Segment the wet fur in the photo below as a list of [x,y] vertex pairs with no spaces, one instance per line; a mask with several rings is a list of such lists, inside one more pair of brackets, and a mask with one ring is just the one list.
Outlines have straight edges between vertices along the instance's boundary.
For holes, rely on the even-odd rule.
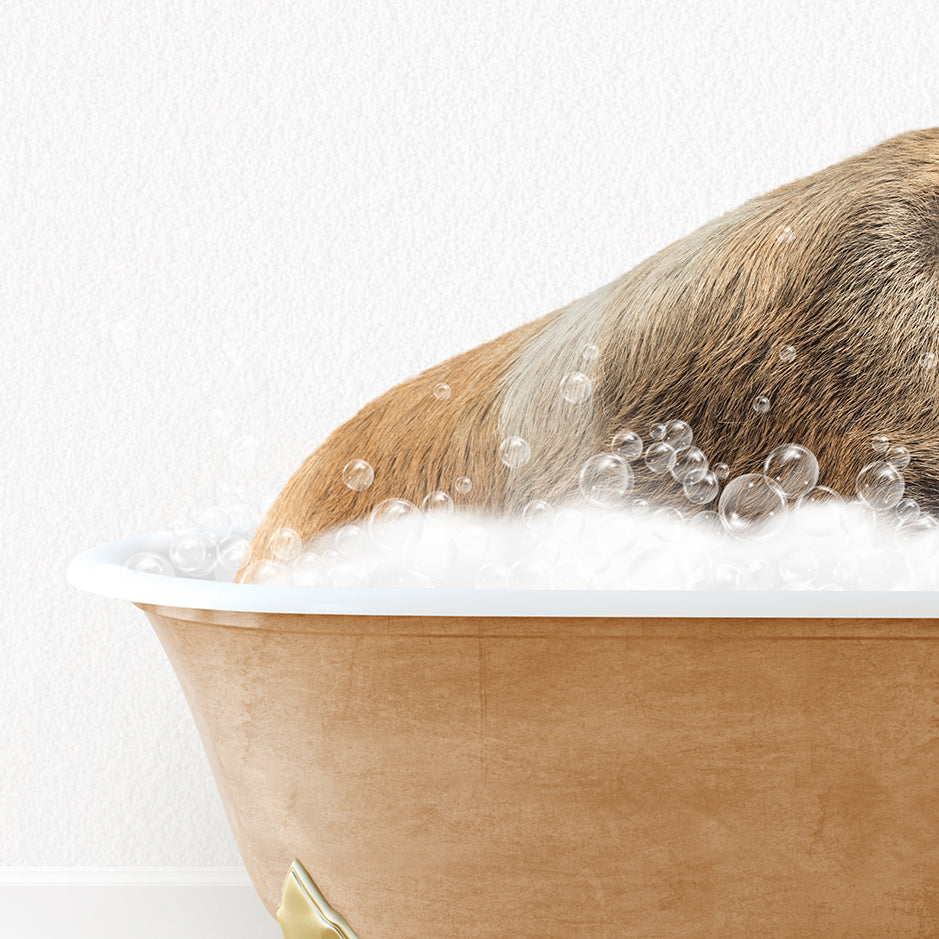
[[[711,463],[728,462],[732,476],[760,470],[766,453],[781,442],[801,442],[818,456],[822,483],[850,496],[858,470],[874,457],[869,440],[878,433],[911,449],[906,491],[927,511],[939,513],[939,370],[920,367],[922,353],[939,351],[939,128],[902,134],[850,159],[748,201],[666,248],[586,297],[404,382],[371,403],[333,433],[296,471],[253,536],[252,558],[267,558],[269,536],[280,527],[295,528],[305,540],[335,525],[366,516],[379,501],[396,495],[419,505],[427,492],[442,488],[459,504],[501,513],[517,511],[534,497],[557,501],[576,491],[577,470],[587,456],[608,449],[614,433],[632,427],[646,440],[651,422],[679,418],[688,421]],[[587,343],[599,346],[599,359],[588,369],[594,392],[586,404],[572,406],[559,395],[560,378],[579,365]],[[637,473],[638,494],[694,511],[670,476],[654,477],[639,462]],[[498,441],[515,433],[530,442],[530,463],[511,472],[498,460]],[[342,484],[342,467],[352,458],[366,459],[376,468],[373,486],[357,494]],[[456,494],[452,483],[464,474],[474,481],[470,495]],[[765,415],[754,412],[751,400],[762,393],[773,403]],[[777,352],[787,342],[798,350],[795,362],[783,363]],[[434,399],[433,386],[443,380],[452,387],[449,400]],[[790,242],[776,241],[781,227],[793,229]]]

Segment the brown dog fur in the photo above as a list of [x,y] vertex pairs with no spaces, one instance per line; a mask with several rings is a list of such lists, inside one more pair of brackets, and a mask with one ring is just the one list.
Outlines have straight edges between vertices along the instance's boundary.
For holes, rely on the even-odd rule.
[[[645,439],[651,422],[679,418],[687,421],[711,462],[726,461],[733,476],[759,470],[768,451],[782,442],[801,442],[818,456],[822,483],[851,496],[857,471],[874,457],[869,440],[880,433],[911,450],[906,490],[927,511],[939,513],[939,370],[920,367],[921,355],[939,351],[939,128],[909,133],[747,202],[659,252],[592,295],[411,378],[369,404],[310,455],[283,490],[252,538],[252,560],[269,557],[269,537],[280,527],[294,528],[305,540],[335,525],[366,516],[379,501],[395,495],[419,504],[435,488],[451,492],[459,504],[500,513],[516,511],[533,497],[557,500],[576,492],[578,467],[593,453],[608,450],[613,434],[632,427]],[[586,342],[601,350],[592,372],[593,394],[585,405],[571,405],[559,395],[559,380],[577,364]],[[650,475],[638,461],[637,489],[647,497],[695,511],[672,479]],[[498,441],[515,432],[531,443],[532,459],[512,472],[498,461]],[[375,484],[358,494],[342,484],[342,468],[357,457],[375,466]],[[463,474],[474,480],[470,496],[453,494],[452,483]],[[439,380],[451,384],[452,397],[437,402],[432,389]],[[772,409],[761,415],[751,408],[755,395],[769,396]],[[796,360],[782,363],[777,350],[786,343],[797,349]],[[791,240],[777,238],[788,227]]]

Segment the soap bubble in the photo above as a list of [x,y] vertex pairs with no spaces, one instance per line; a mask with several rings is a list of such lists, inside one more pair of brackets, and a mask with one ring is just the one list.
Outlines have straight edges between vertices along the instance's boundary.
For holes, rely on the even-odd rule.
[[878,452],[886,452],[889,447],[889,439],[883,435],[879,435],[872,438],[871,445],[874,450]]
[[898,469],[901,470],[907,467],[910,462],[910,451],[904,446],[893,446],[887,452],[886,461]]
[[693,437],[693,431],[689,424],[680,420],[671,420],[665,426],[665,431],[662,439],[671,446],[678,452],[690,447]]
[[671,507],[660,507],[651,513],[652,531],[655,537],[662,541],[674,542],[683,537],[684,533],[681,527],[684,517],[678,509]]
[[713,468],[714,473],[718,480],[724,481],[730,476],[730,468],[728,464],[720,461],[719,463],[715,464]]
[[175,576],[172,564],[167,558],[158,552],[150,551],[142,551],[134,554],[124,562],[124,566],[136,572],[141,573],[155,574],[165,576]]
[[365,547],[365,533],[360,526],[353,524],[346,524],[337,530],[334,537],[334,544],[336,549],[344,558],[355,558]]
[[544,589],[551,587],[551,572],[549,567],[542,561],[534,557],[523,557],[514,563],[510,569],[514,586],[525,589]]
[[169,559],[177,571],[193,575],[202,573],[210,559],[209,554],[209,545],[204,535],[200,532],[185,532],[176,536],[171,543],[169,553]]
[[935,534],[939,528],[939,522],[931,514],[919,514],[915,517],[901,522],[897,527],[895,533],[895,541],[900,545],[916,540],[921,536],[927,534]]
[[565,507],[556,512],[553,527],[554,534],[563,542],[573,541],[581,537],[586,523],[582,512],[572,507]]
[[676,451],[668,444],[663,441],[659,441],[650,445],[647,449],[645,455],[645,464],[649,470],[655,474],[660,474],[673,466],[677,457]]
[[275,560],[283,562],[292,561],[300,552],[302,548],[302,541],[300,536],[295,530],[284,527],[278,529],[271,534],[268,540],[268,550]]
[[596,506],[611,507],[624,504],[627,496],[632,487],[633,475],[628,461],[614,453],[601,453],[593,456],[584,463],[579,476],[579,488],[584,497]]
[[430,493],[425,496],[422,503],[422,509],[425,515],[430,518],[445,518],[451,516],[454,510],[454,506],[452,498],[445,492],[439,490]]
[[217,559],[218,567],[231,572],[235,572],[244,566],[250,555],[250,542],[244,537],[233,536],[225,539],[220,542],[217,549]]
[[824,486],[815,486],[799,498],[796,507],[800,509],[799,522],[803,531],[814,537],[826,537],[831,535],[841,527],[843,499],[836,491]]
[[516,469],[528,462],[531,456],[531,448],[527,441],[518,436],[510,436],[503,440],[499,449],[499,453],[502,463],[510,469]]
[[540,531],[544,530],[552,524],[554,517],[554,509],[551,504],[544,500],[533,500],[526,505],[522,514],[525,525],[533,531]]
[[937,361],[937,357],[936,353],[930,351],[925,353],[920,357],[919,362],[920,367],[924,369],[930,370],[936,367]]
[[720,498],[718,508],[725,530],[733,536],[751,539],[767,538],[781,526],[785,518],[786,498],[782,491],[774,481],[761,474],[747,474],[735,478],[726,484]]
[[779,570],[781,575],[786,582],[793,585],[804,586],[814,581],[818,573],[818,559],[808,548],[798,547],[790,550],[783,555],[779,562]]
[[292,575],[294,584],[302,586],[319,586],[325,584],[325,563],[323,558],[314,551],[307,550],[300,553],[293,561],[291,565]]
[[447,383],[441,382],[434,386],[433,393],[435,398],[439,400],[447,400],[451,394],[451,388]]
[[412,503],[407,500],[396,498],[389,498],[381,502],[373,509],[368,522],[368,533],[373,542],[380,548],[387,551],[400,551],[417,541],[423,530],[423,517],[421,511]]
[[770,411],[771,403],[769,397],[762,395],[754,397],[752,404],[753,410],[760,414]]
[[782,581],[778,567],[765,558],[753,558],[743,563],[743,567],[738,575],[737,584],[738,588],[752,590],[775,590],[780,588]]
[[883,548],[864,550],[842,555],[837,562],[834,569],[834,579],[846,589],[865,590],[905,589],[910,584],[912,572],[906,559],[896,550]]
[[457,562],[457,547],[453,538],[445,529],[431,526],[425,529],[421,537],[408,551],[408,565],[419,574],[429,577],[438,577],[444,574]]
[[858,495],[866,504],[876,511],[882,511],[896,506],[903,497],[905,485],[902,474],[894,465],[885,461],[878,461],[867,464],[858,474],[855,487]]
[[470,559],[477,559],[482,557],[489,548],[491,541],[490,531],[482,525],[474,523],[466,526],[459,534],[457,541],[459,552]]
[[569,402],[575,404],[582,403],[588,399],[592,392],[592,384],[589,378],[581,372],[576,371],[566,374],[560,383],[560,392],[562,397]]
[[367,461],[360,459],[354,459],[347,463],[342,472],[342,479],[346,486],[354,491],[362,491],[371,486],[374,478],[374,469]]
[[670,469],[671,474],[677,482],[682,483],[689,477],[700,477],[708,470],[708,461],[706,455],[698,447],[686,447],[678,453],[676,458]]
[[630,431],[624,431],[616,434],[613,438],[610,451],[614,453],[630,462],[632,462],[640,457],[642,453],[643,444],[640,436],[634,432]]
[[504,565],[493,563],[487,563],[480,567],[476,573],[474,582],[477,589],[504,589],[514,586],[514,578],[510,569]]
[[915,520],[919,516],[921,512],[919,504],[914,500],[910,498],[904,498],[896,505],[895,512],[898,519],[901,523]]
[[786,244],[792,241],[793,235],[793,231],[791,227],[787,226],[780,226],[776,232],[775,240],[777,244]]
[[693,529],[704,534],[715,535],[723,531],[720,517],[717,512],[710,510],[703,510],[693,515],[690,520],[690,524]]
[[459,494],[467,494],[472,490],[473,484],[471,479],[465,476],[461,476],[454,482],[454,487]]
[[720,484],[715,474],[709,470],[699,474],[697,473],[686,475],[682,484],[685,497],[694,504],[698,505],[710,503],[717,495],[720,488]]
[[582,353],[582,363],[586,366],[591,364],[596,361],[599,356],[599,349],[597,345],[591,343],[585,346]]
[[663,440],[666,432],[665,424],[658,422],[651,424],[649,435],[650,439],[657,441]]
[[360,588],[368,586],[369,577],[367,572],[359,565],[349,562],[336,564],[329,572],[329,582],[331,586],[345,588]]
[[773,449],[764,462],[764,474],[775,482],[788,499],[797,499],[815,486],[819,475],[818,461],[812,452],[799,444],[787,443]]
[[250,562],[245,573],[245,582],[258,585],[290,585],[293,581],[289,569],[279,562],[268,559],[261,559]]
[[779,349],[778,355],[781,361],[785,363],[789,363],[795,360],[796,356],[796,349],[791,345],[786,344]]
[[637,554],[629,565],[628,573],[630,585],[638,589],[657,590],[683,589],[686,584],[686,571],[680,555],[671,547],[658,547],[648,549]]

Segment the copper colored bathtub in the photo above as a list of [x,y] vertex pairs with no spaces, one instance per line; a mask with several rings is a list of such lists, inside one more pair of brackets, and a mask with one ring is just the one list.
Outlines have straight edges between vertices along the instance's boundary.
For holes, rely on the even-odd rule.
[[129,539],[85,553],[69,569],[73,584],[137,603],[155,628],[188,700],[245,864],[263,902],[280,920],[288,939],[502,939],[738,937],[923,937],[939,935],[939,623],[936,594],[908,592],[554,591],[371,590],[257,587],[136,574],[119,566],[133,551],[164,546],[158,535]]

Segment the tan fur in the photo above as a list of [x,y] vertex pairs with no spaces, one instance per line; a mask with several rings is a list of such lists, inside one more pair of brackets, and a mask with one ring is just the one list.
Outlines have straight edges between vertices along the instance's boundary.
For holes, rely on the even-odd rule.
[[[474,479],[471,505],[513,512],[534,496],[555,499],[575,491],[579,464],[592,453],[607,449],[614,433],[632,427],[645,439],[652,421],[680,418],[692,424],[696,442],[712,460],[730,463],[732,476],[759,470],[767,451],[787,440],[802,443],[818,455],[823,483],[851,495],[859,467],[874,457],[869,438],[880,433],[912,450],[912,461],[905,473],[909,493],[931,512],[939,509],[939,371],[919,367],[921,354],[939,351],[939,129],[903,134],[855,157],[753,199],[657,253],[620,278],[567,307],[397,386],[336,431],[290,480],[254,537],[254,557],[266,557],[266,539],[280,526],[292,527],[307,537],[343,521],[363,516],[381,499],[397,495],[419,503],[425,494],[466,474]],[[588,341],[601,347],[592,373],[594,394],[586,405],[571,405],[558,396],[561,377],[576,365]],[[510,433],[524,436],[532,446],[532,461],[511,473],[498,462],[497,443]],[[355,457],[367,458],[376,468],[375,485],[365,493],[354,494],[341,483],[342,466]],[[652,477],[639,463],[638,486],[654,498],[693,510],[670,477]],[[454,396],[437,403],[431,393],[436,381],[449,381]],[[769,396],[772,410],[760,415],[751,408],[754,396]],[[798,356],[791,364],[779,361],[778,348],[794,345]],[[791,227],[792,239],[779,243],[777,232]]]

